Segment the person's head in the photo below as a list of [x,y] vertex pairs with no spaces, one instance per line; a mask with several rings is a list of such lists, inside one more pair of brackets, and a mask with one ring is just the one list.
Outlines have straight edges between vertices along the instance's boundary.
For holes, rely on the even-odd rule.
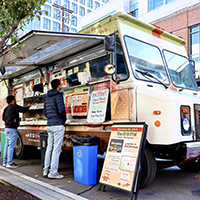
[[15,98],[13,95],[8,95],[6,99],[7,103],[9,104],[13,103],[12,104],[16,103]]
[[55,79],[51,81],[51,85],[53,89],[60,91],[61,89],[61,84],[59,79]]

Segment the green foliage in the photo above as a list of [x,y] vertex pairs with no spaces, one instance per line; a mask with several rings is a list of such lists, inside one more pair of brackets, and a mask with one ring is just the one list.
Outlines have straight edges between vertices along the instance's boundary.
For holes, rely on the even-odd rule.
[[26,24],[33,20],[35,16],[39,19],[40,19],[40,15],[42,14],[41,8],[42,7],[40,6],[45,4],[46,0],[0,0],[0,11],[1,9],[0,16],[0,53],[2,53],[3,49],[5,49],[7,41],[10,37],[12,43],[19,43],[19,39],[17,34],[17,30],[18,26],[22,31]]

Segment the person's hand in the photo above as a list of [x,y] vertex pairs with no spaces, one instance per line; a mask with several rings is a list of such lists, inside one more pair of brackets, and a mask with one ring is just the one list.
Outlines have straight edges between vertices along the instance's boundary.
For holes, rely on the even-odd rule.
[[27,106],[30,108],[31,106],[30,102]]

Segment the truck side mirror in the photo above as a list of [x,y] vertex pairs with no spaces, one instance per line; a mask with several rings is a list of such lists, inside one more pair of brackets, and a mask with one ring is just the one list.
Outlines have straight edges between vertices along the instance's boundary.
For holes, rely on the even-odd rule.
[[106,36],[104,40],[104,47],[105,51],[115,51],[115,37],[110,36]]
[[115,66],[111,64],[107,64],[104,69],[105,72],[110,75],[114,74],[115,70]]
[[193,60],[189,60],[192,71],[195,77],[195,61]]
[[2,62],[0,67],[0,71],[3,76],[6,72],[5,68],[3,64],[3,62]]

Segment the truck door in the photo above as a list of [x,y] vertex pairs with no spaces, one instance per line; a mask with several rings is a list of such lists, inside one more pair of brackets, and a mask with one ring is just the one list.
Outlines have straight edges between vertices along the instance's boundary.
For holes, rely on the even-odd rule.
[[133,112],[133,95],[132,88],[129,83],[128,85],[126,82],[127,78],[128,80],[129,75],[126,63],[122,49],[121,44],[118,38],[117,37],[116,44],[116,51],[117,71],[118,72],[113,75],[113,80],[111,86],[111,120],[130,120],[132,112]]

